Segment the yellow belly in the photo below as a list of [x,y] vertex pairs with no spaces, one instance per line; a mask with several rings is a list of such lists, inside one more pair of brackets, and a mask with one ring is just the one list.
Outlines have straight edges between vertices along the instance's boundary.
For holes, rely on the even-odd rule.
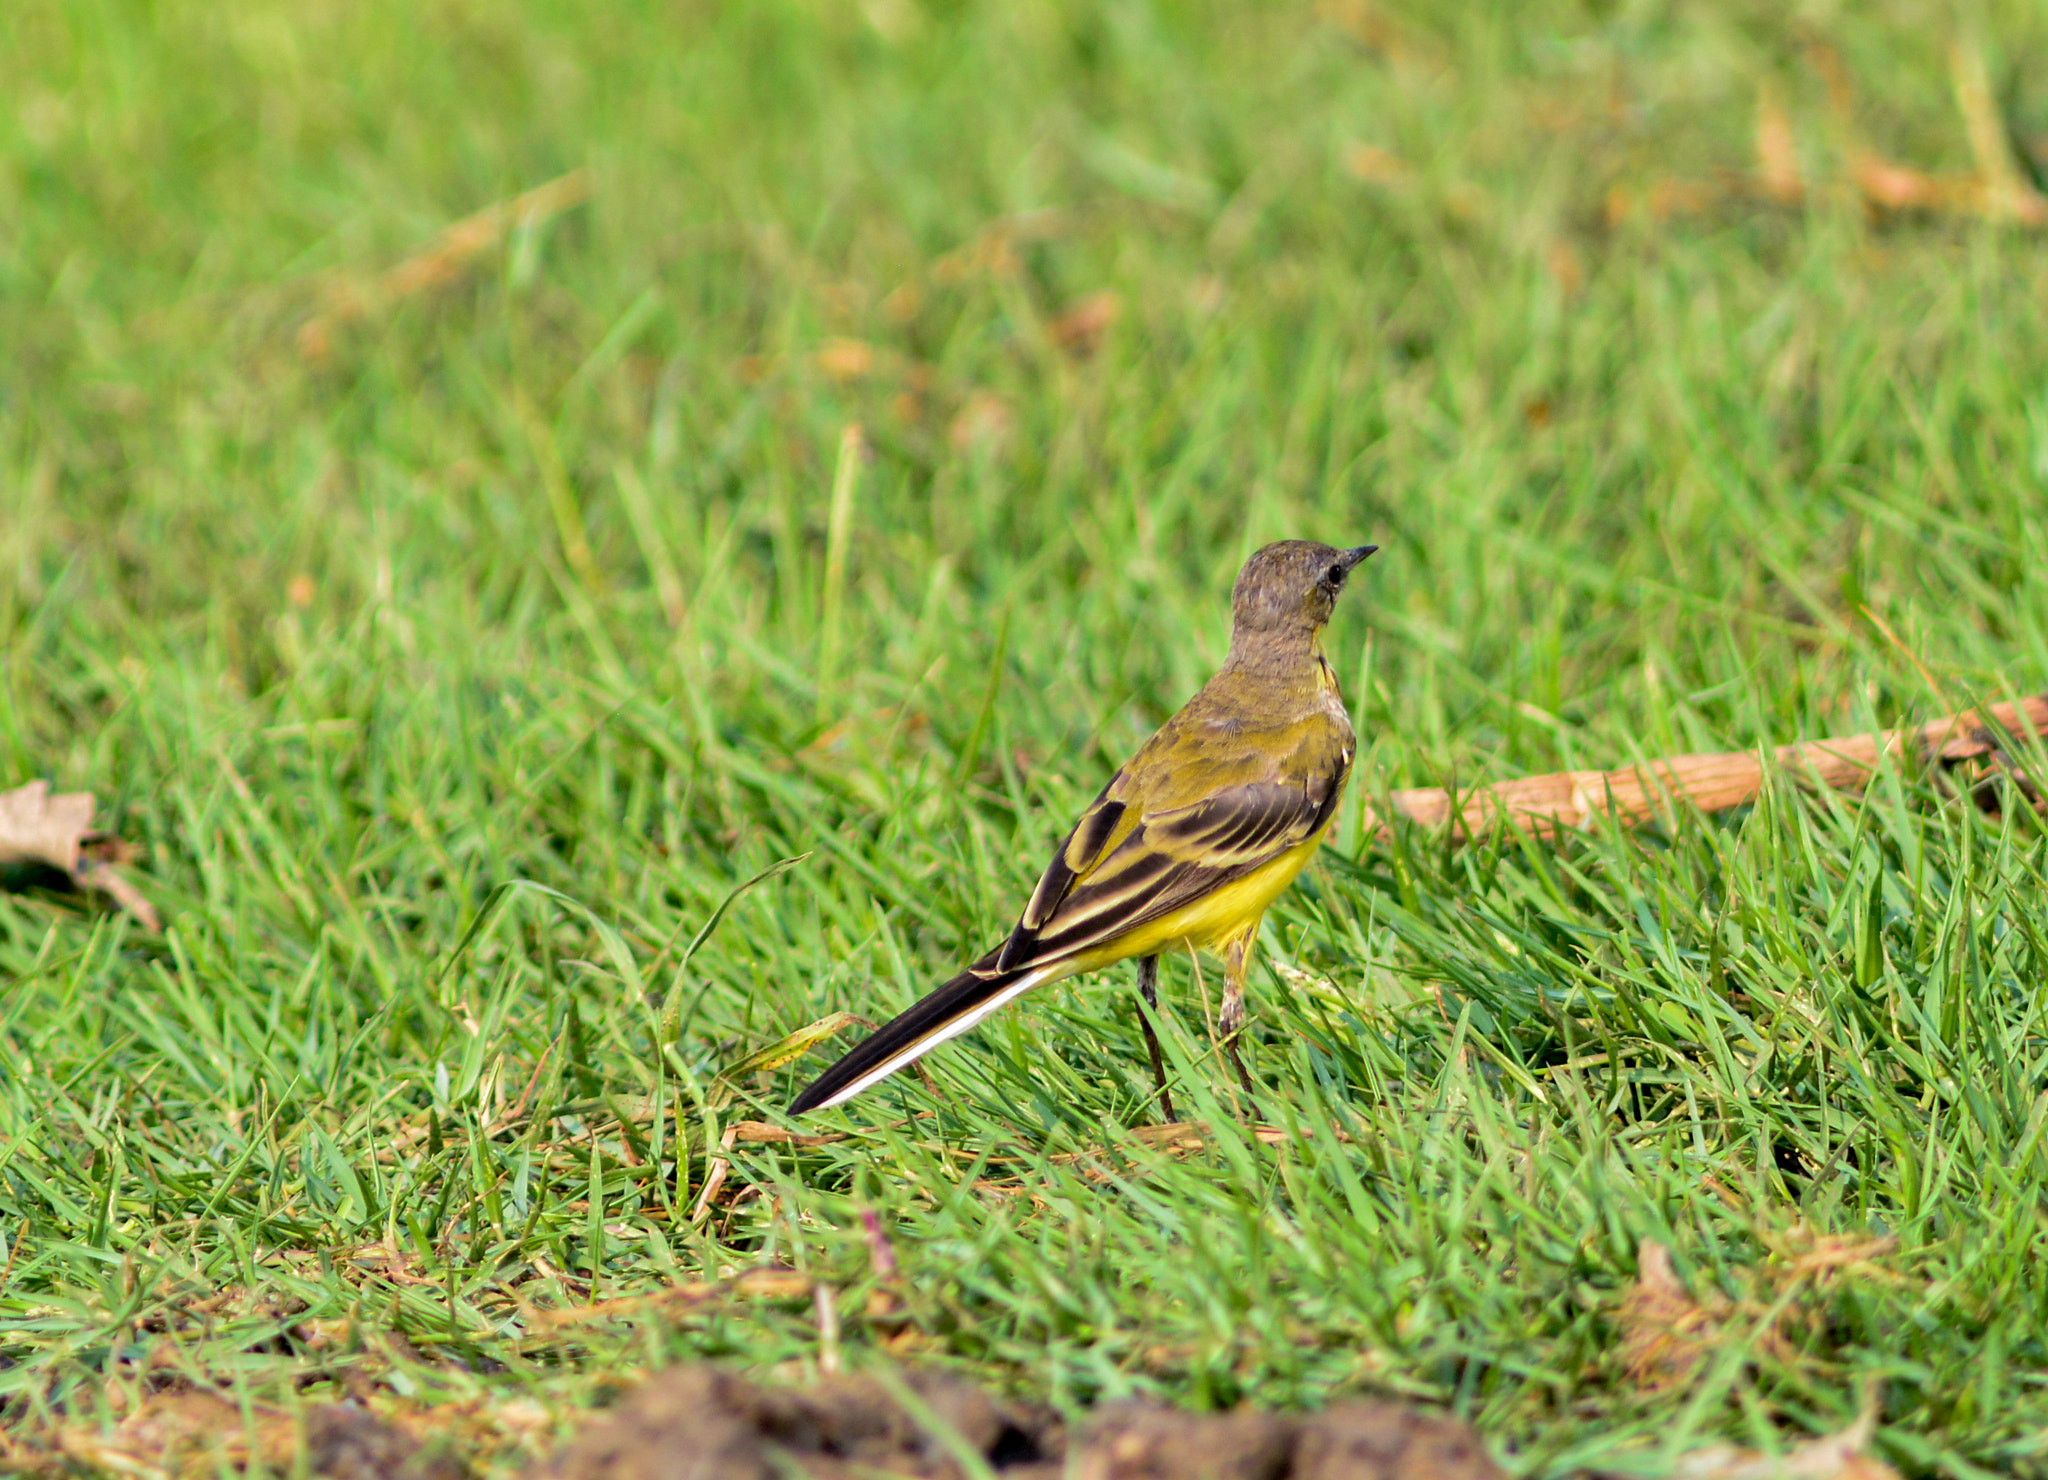
[[1224,886],[1178,910],[1114,940],[1076,960],[1070,970],[1074,973],[1093,971],[1129,958],[1219,946],[1256,926],[1266,909],[1298,876],[1324,838],[1321,832],[1242,878]]

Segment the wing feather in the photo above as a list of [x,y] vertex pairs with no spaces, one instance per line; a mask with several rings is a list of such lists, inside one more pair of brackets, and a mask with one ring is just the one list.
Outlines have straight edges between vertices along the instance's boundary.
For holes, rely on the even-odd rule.
[[1335,765],[1306,782],[1260,781],[1229,788],[1194,804],[1145,816],[1091,871],[1066,885],[1059,907],[1033,931],[1032,954],[1006,963],[1011,966],[1069,956],[1103,944],[1128,931],[1161,918],[1254,871],[1311,837],[1326,824],[1341,790],[1350,755],[1347,747],[1331,758]]
[[1042,928],[1059,908],[1078,879],[1096,866],[1128,808],[1122,800],[1109,800],[1107,787],[1078,821],[1045,870],[1012,933],[998,951],[995,964],[999,970],[1010,970],[1032,957]]

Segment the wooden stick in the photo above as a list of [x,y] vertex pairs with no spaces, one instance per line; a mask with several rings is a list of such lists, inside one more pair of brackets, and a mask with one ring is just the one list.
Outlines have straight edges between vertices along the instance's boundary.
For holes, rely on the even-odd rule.
[[[1644,822],[1682,799],[1709,813],[1742,805],[1759,795],[1768,768],[1760,752],[1726,752],[1662,757],[1642,766],[1606,771],[1571,771],[1507,781],[1465,793],[1433,788],[1391,792],[1392,811],[1402,819],[1427,827],[1441,827],[1455,819],[1454,836],[1461,841],[1493,829],[1499,819],[1541,838],[1586,827],[1603,815],[1628,824]],[[1784,745],[1773,751],[1774,766],[1795,777],[1809,777],[1834,790],[1859,791],[1875,773],[1883,757],[1904,752],[1920,765],[1999,756],[2004,735],[2037,738],[2048,733],[2048,694],[2015,703],[1994,705],[1982,714],[1967,711],[1916,727]],[[1367,826],[1383,838],[1392,831],[1387,822],[1369,813]]]

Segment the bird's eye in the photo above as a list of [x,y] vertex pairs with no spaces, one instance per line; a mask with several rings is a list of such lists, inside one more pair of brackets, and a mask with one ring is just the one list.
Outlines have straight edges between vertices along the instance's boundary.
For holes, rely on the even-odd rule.
[[1329,569],[1325,579],[1327,583],[1333,587],[1341,586],[1345,580],[1347,572],[1343,565],[1332,565]]

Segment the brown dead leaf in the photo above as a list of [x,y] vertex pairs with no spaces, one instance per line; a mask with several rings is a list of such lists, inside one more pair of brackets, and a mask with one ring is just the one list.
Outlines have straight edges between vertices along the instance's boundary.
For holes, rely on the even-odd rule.
[[1348,173],[1366,183],[1388,186],[1404,183],[1412,173],[1407,163],[1391,151],[1379,146],[1361,142],[1353,144],[1345,151],[1344,164]]
[[78,889],[103,893],[152,932],[162,927],[156,911],[119,869],[137,855],[132,846],[111,835],[91,828],[95,804],[91,793],[51,794],[47,781],[38,780],[0,794],[0,866],[22,863],[39,864],[65,873]]
[[1071,223],[1065,214],[1053,208],[1002,217],[986,223],[971,241],[936,259],[930,267],[930,281],[945,287],[980,278],[1006,278],[1015,276],[1023,267],[1015,245],[1052,239],[1067,233]]
[[1560,236],[1552,239],[1546,251],[1545,266],[1555,284],[1566,297],[1575,296],[1585,283],[1585,271],[1579,254],[1570,241]]
[[1808,1297],[1848,1275],[1889,1280],[1892,1276],[1872,1261],[1896,1247],[1892,1239],[1816,1236],[1801,1226],[1772,1242],[1774,1261],[1761,1271],[1756,1298],[1736,1301],[1713,1289],[1695,1299],[1677,1277],[1668,1248],[1648,1238],[1638,1244],[1638,1281],[1625,1293],[1616,1316],[1621,1335],[1620,1353],[1629,1378],[1651,1391],[1684,1385],[1728,1340],[1748,1342],[1755,1358],[1786,1362],[1797,1352],[1787,1330],[1796,1324],[1811,1326],[1821,1318],[1817,1305]]
[[711,1158],[707,1165],[706,1178],[697,1201],[690,1214],[690,1222],[695,1225],[706,1218],[729,1172],[730,1166],[730,1154],[736,1142],[738,1126],[727,1127],[721,1138],[720,1147],[722,1154]]
[[1319,19],[1348,35],[1358,45],[1387,61],[1398,74],[1420,69],[1434,71],[1443,65],[1441,49],[1426,32],[1406,24],[1382,5],[1366,0],[1320,0],[1315,9]]
[[1875,1427],[1876,1405],[1868,1404],[1855,1423],[1837,1433],[1808,1441],[1776,1456],[1726,1445],[1710,1446],[1681,1456],[1672,1472],[1672,1480],[1899,1480],[1896,1470],[1868,1451]]
[[1645,1238],[1638,1245],[1638,1279],[1623,1298],[1618,1317],[1622,1335],[1621,1354],[1628,1376],[1641,1387],[1651,1390],[1679,1385],[1686,1381],[1711,1353],[1733,1308],[1719,1295],[1710,1295],[1705,1303],[1693,1299],[1676,1276],[1667,1247]]
[[1102,291],[1083,298],[1060,313],[1048,324],[1048,334],[1054,344],[1076,358],[1087,358],[1093,354],[1104,334],[1121,315],[1121,298],[1114,291]]
[[1660,223],[1676,218],[1703,214],[1724,200],[1729,192],[1715,182],[1675,177],[1664,177],[1653,181],[1645,188],[1619,184],[1611,187],[1604,201],[1605,221],[1611,227],[1644,215]]
[[154,1479],[217,1473],[222,1463],[245,1469],[254,1461],[271,1468],[287,1467],[298,1445],[298,1427],[289,1417],[267,1409],[256,1408],[253,1423],[247,1423],[239,1406],[207,1393],[188,1392],[150,1398],[109,1431],[87,1421],[66,1424],[54,1435],[57,1451],[80,1464],[114,1474]]
[[1660,221],[1681,215],[1696,215],[1708,210],[1715,202],[1719,194],[1712,185],[1702,181],[1667,177],[1653,182],[1648,193],[1648,205],[1651,215]]
[[[1202,1150],[1211,1133],[1205,1122],[1168,1122],[1129,1128],[1128,1133],[1133,1139],[1157,1149],[1187,1151]],[[1260,1123],[1242,1128],[1261,1145],[1277,1146],[1286,1144],[1292,1139],[1307,1140],[1310,1134],[1305,1128],[1294,1139],[1281,1127]],[[1352,1137],[1342,1129],[1333,1127],[1331,1133],[1339,1142],[1349,1144]],[[1056,1161],[1072,1160],[1077,1153],[1054,1157]]]
[[1884,158],[1872,151],[1860,150],[1851,160],[1851,177],[1868,203],[1892,211],[1921,210],[1934,211],[1953,207],[1966,192],[1961,182],[1940,178]]
[[95,798],[89,793],[51,795],[47,781],[38,780],[0,795],[0,863],[37,862],[75,876],[79,867],[81,842],[91,827]]
[[955,451],[963,452],[979,447],[997,447],[1006,438],[1013,420],[1011,410],[1000,397],[990,392],[978,390],[970,394],[949,427],[948,440]]
[[880,305],[882,313],[893,323],[900,325],[908,324],[917,317],[923,306],[923,295],[915,281],[906,281],[895,288],[884,297]]
[[839,338],[829,341],[814,354],[814,362],[821,373],[833,381],[844,383],[863,379],[873,372],[877,358],[874,347],[861,339]]

